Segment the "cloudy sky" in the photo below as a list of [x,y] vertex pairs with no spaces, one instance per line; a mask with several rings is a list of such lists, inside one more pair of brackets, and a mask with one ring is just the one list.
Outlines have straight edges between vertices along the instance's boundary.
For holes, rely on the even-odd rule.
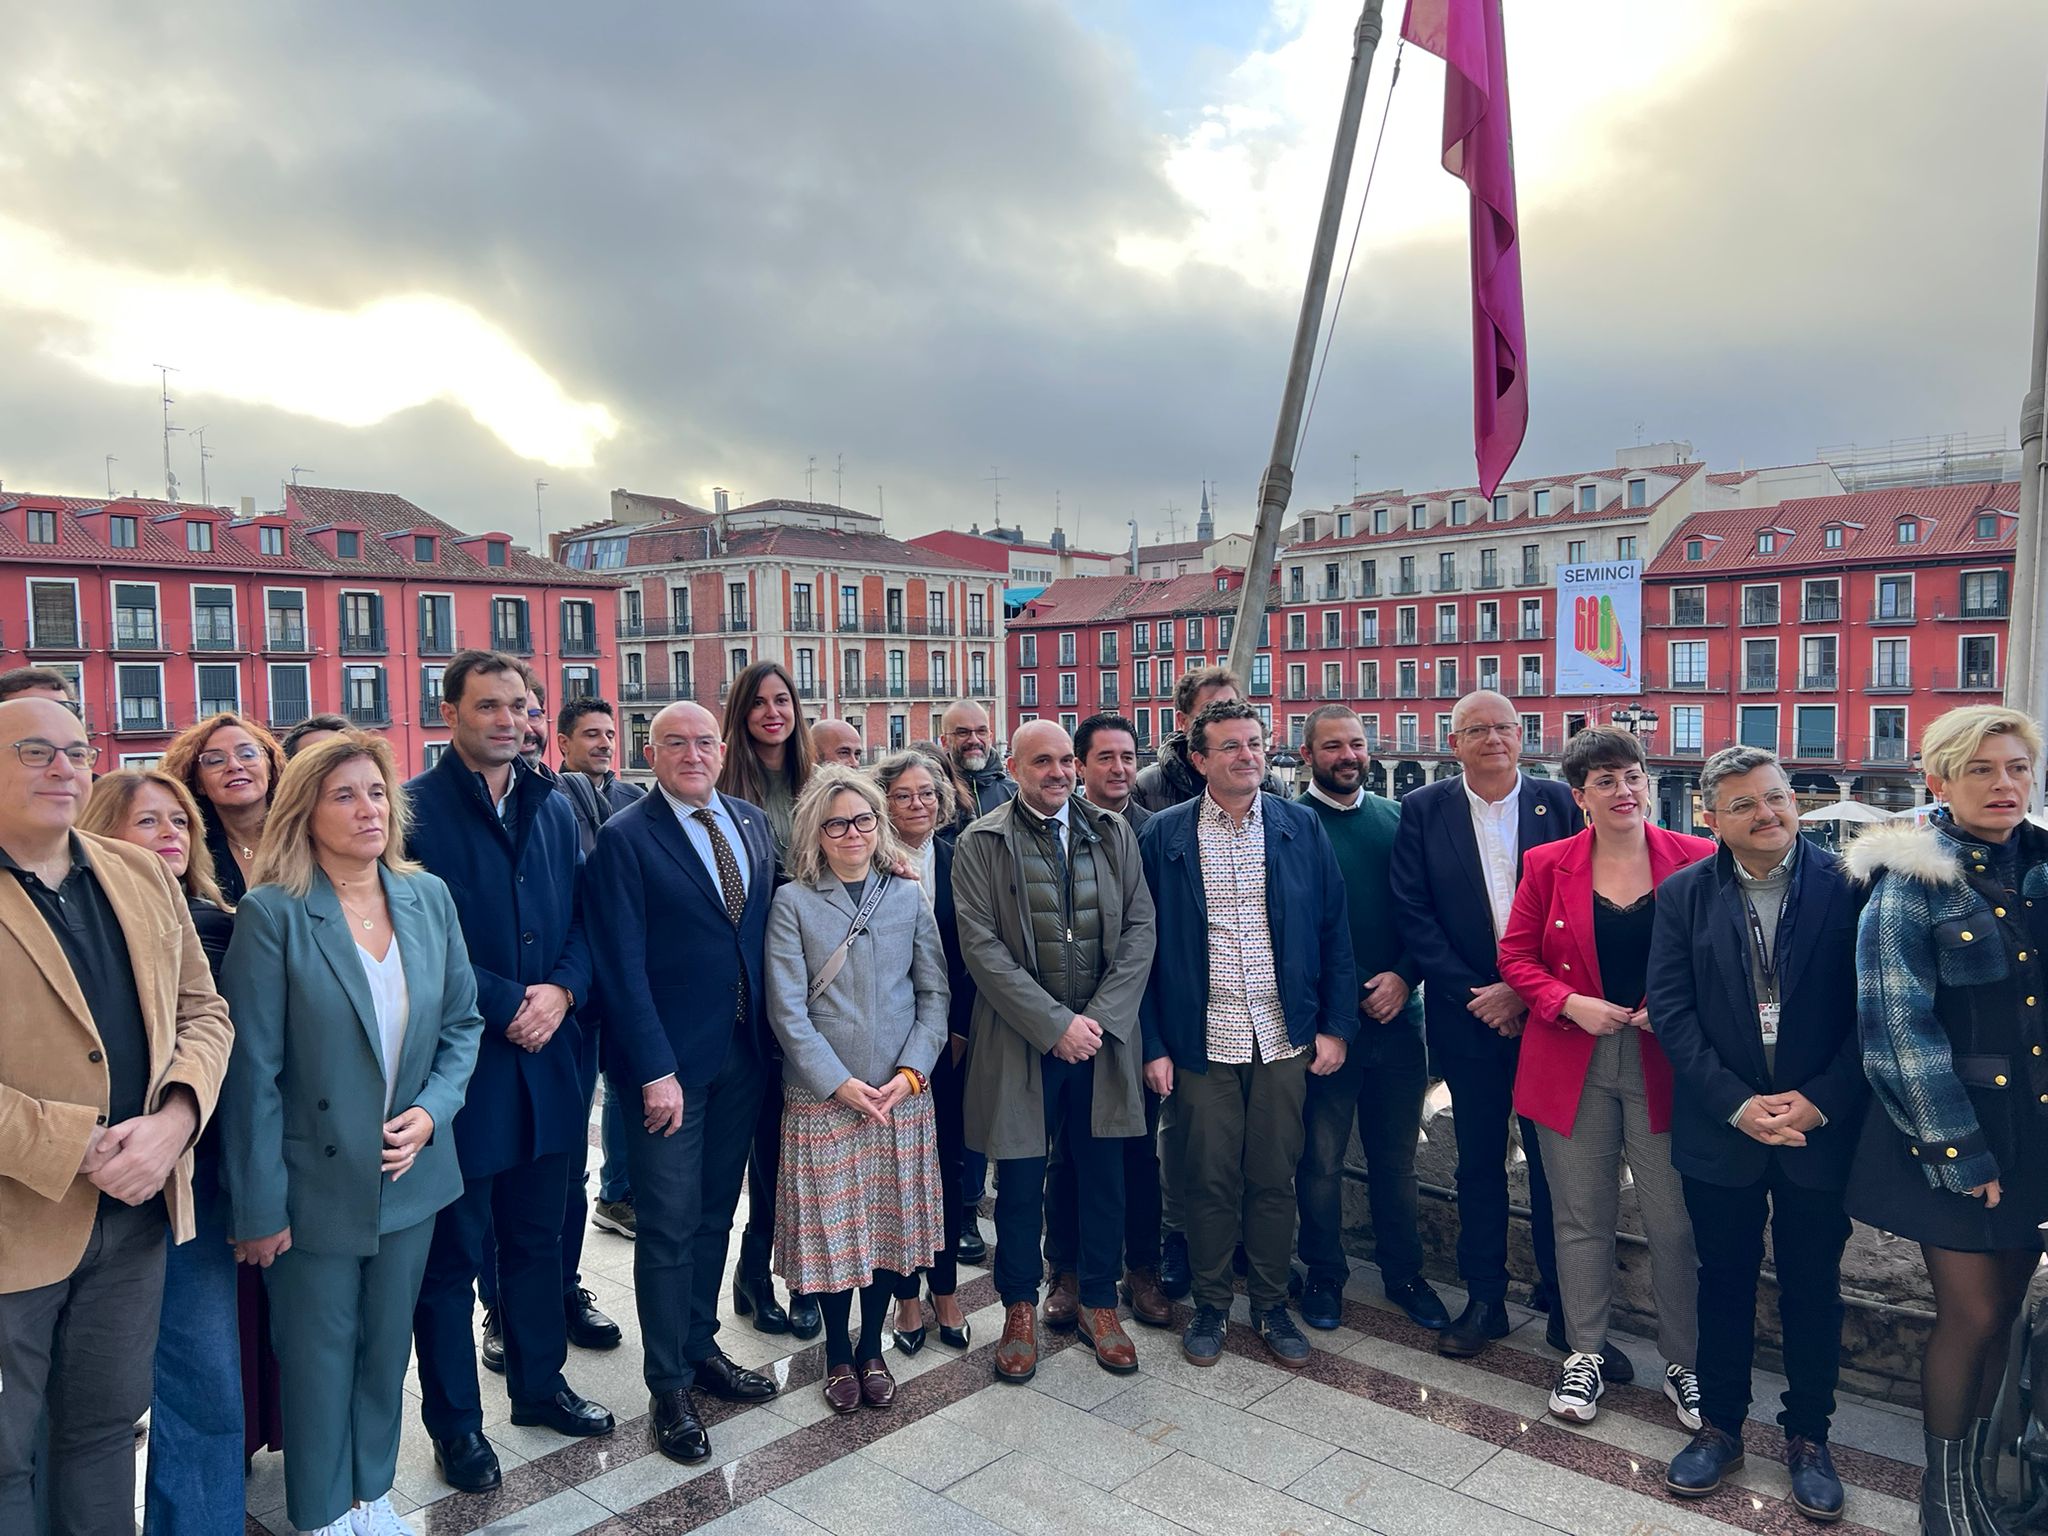
[[[0,128],[0,484],[81,494],[116,488],[162,494],[157,363],[173,364],[174,422],[205,429],[212,499],[274,505],[292,465],[310,482],[394,490],[463,525],[532,535],[536,478],[551,527],[602,516],[613,485],[678,495],[803,496],[813,455],[817,498],[877,508],[898,535],[989,520],[997,465],[1004,519],[1045,534],[1057,499],[1080,542],[1121,548],[1127,517],[1163,537],[1171,504],[1186,528],[1205,478],[1218,482],[1221,524],[1246,526],[1269,443],[1358,0],[500,0],[439,3],[0,0],[10,65]],[[1818,445],[1938,432],[2013,432],[2026,368],[2048,51],[2048,7],[2035,0],[1507,0],[1530,330],[1532,429],[1517,474],[1602,466],[1620,443],[1683,437],[1719,466],[1805,460]],[[1442,66],[1411,48],[1403,62],[1357,262],[1298,477],[1297,508],[1367,487],[1466,484],[1471,466],[1463,196],[1436,164]],[[1392,0],[1367,106],[1368,143],[1387,101],[1401,1]],[[179,435],[171,451],[188,498],[199,495],[198,441]]]

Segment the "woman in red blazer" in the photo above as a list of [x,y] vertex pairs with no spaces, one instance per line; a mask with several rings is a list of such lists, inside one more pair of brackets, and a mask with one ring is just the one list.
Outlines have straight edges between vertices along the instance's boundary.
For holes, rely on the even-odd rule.
[[1604,1385],[1602,1348],[1608,1335],[1622,1160],[1627,1157],[1649,1243],[1666,1391],[1683,1426],[1697,1430],[1697,1262],[1680,1180],[1668,1157],[1672,1070],[1650,1029],[1643,998],[1656,886],[1676,870],[1713,855],[1713,842],[1648,825],[1649,783],[1643,750],[1631,732],[1594,726],[1572,737],[1562,768],[1589,826],[1567,840],[1529,849],[1499,954],[1500,974],[1528,1006],[1515,1089],[1515,1110],[1537,1124],[1556,1234],[1558,1280],[1569,1348],[1548,1405],[1554,1415],[1581,1423],[1593,1420]]

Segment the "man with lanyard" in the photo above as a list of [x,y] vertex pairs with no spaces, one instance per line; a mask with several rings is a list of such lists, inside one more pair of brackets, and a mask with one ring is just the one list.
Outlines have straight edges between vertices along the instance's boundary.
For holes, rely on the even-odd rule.
[[1669,1490],[1687,1498],[1711,1494],[1743,1461],[1742,1431],[1750,1405],[1755,1310],[1766,1218],[1770,1219],[1788,1383],[1781,1414],[1793,1502],[1815,1520],[1839,1518],[1844,1494],[1827,1449],[1841,1349],[1840,1260],[1851,1229],[1842,1196],[1867,1100],[1856,1017],[1856,895],[1837,858],[1799,836],[1797,803],[1774,754],[1734,746],[1704,764],[1699,787],[1707,821],[1722,843],[1718,856],[1674,874],[1659,891],[1647,982],[1648,1016],[1674,1073],[1671,1149],[1699,1249],[1699,1378],[1702,1426],[1666,1471]]

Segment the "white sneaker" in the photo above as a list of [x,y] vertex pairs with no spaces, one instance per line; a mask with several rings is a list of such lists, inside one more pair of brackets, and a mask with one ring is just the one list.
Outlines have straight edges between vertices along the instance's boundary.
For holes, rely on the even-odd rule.
[[356,1512],[351,1510],[329,1523],[319,1528],[316,1532],[306,1533],[306,1536],[357,1536],[358,1530],[354,1517]]
[[1605,1385],[1602,1373],[1603,1357],[1594,1353],[1577,1352],[1568,1356],[1560,1367],[1556,1384],[1549,1398],[1548,1409],[1553,1416],[1581,1424],[1592,1422],[1597,1415],[1597,1401],[1604,1394]]
[[1690,1368],[1675,1364],[1668,1364],[1665,1377],[1664,1392],[1675,1408],[1677,1421],[1690,1432],[1700,1430],[1702,1423],[1700,1408],[1700,1390],[1695,1372]]
[[355,1536],[418,1536],[413,1528],[392,1509],[388,1493],[373,1502],[354,1509],[349,1518],[347,1528]]

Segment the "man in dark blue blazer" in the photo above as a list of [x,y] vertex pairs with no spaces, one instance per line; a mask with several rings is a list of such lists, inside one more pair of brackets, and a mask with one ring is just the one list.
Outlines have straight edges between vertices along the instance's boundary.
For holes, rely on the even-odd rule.
[[657,1448],[674,1460],[699,1463],[710,1455],[709,1439],[691,1396],[695,1386],[732,1401],[754,1402],[775,1394],[772,1380],[734,1364],[715,1344],[721,1274],[757,1114],[770,1074],[761,966],[776,863],[765,812],[714,790],[724,753],[717,720],[698,704],[672,703],[653,719],[647,751],[658,790],[610,818],[599,835],[586,875],[597,967],[605,989],[604,1066],[613,1088],[642,1111],[628,1117],[628,1154],[636,1207],[635,1285]]
[[1742,1427],[1750,1406],[1755,1307],[1768,1213],[1778,1283],[1787,1387],[1779,1420],[1786,1433],[1793,1502],[1822,1521],[1840,1517],[1844,1495],[1826,1450],[1839,1367],[1843,1311],[1838,1268],[1851,1227],[1842,1197],[1867,1101],[1856,1018],[1856,891],[1833,854],[1799,836],[1797,802],[1773,753],[1734,746],[1704,764],[1699,787],[1707,821],[1723,844],[1717,857],[1675,874],[1659,891],[1646,989],[1650,1023],[1674,1070],[1670,1157],[1681,1176],[1699,1253],[1701,1429],[1668,1468],[1667,1485],[1682,1496],[1705,1496],[1742,1460]]
[[[1519,997],[1500,978],[1495,958],[1527,849],[1572,835],[1584,823],[1566,784],[1520,773],[1521,726],[1511,701],[1484,689],[1462,697],[1452,711],[1453,749],[1462,775],[1415,789],[1404,797],[1391,868],[1392,893],[1411,961],[1421,975],[1430,1066],[1451,1092],[1457,1148],[1458,1268],[1469,1298],[1464,1313],[1439,1335],[1438,1352],[1460,1358],[1477,1355],[1512,1326],[1506,1310],[1508,1207],[1508,1132],[1525,1009]],[[1523,1120],[1521,1138],[1527,1160],[1532,1238],[1540,1280],[1536,1300],[1555,1311],[1555,1255],[1549,1201],[1532,1124]]]
[[444,1478],[466,1492],[496,1487],[501,1472],[483,1428],[473,1324],[474,1291],[489,1232],[496,1240],[498,1314],[514,1421],[583,1437],[611,1432],[611,1413],[571,1391],[563,1375],[567,1338],[560,1230],[572,1165],[580,1175],[587,1153],[587,1105],[581,1094],[575,1000],[591,990],[591,962],[575,900],[580,854],[573,812],[550,784],[519,763],[527,683],[518,662],[497,652],[459,652],[444,672],[442,712],[451,730],[451,747],[435,768],[408,782],[408,852],[448,884],[460,916],[485,1025],[464,1107],[453,1128],[466,1191],[440,1214],[414,1316],[423,1414]]

